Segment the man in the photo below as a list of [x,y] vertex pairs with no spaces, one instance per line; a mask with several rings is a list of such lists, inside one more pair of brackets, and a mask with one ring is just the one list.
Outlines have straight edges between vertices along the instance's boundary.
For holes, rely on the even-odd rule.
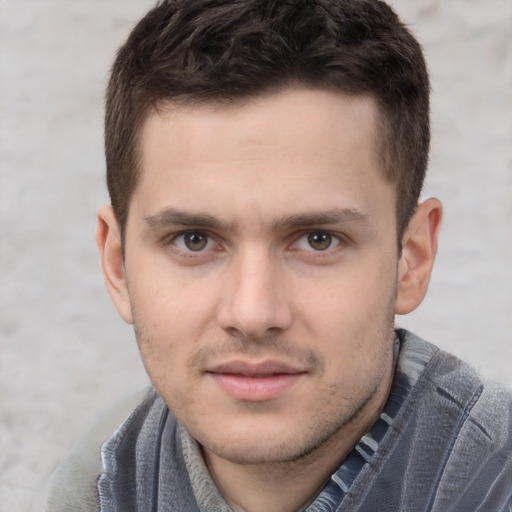
[[106,134],[107,179],[112,205],[99,210],[97,236],[107,288],[123,320],[134,324],[139,350],[154,388],[105,417],[75,449],[54,476],[47,510],[158,511],[503,511],[512,507],[512,393],[480,379],[469,366],[408,332],[394,329],[394,315],[412,312],[425,296],[437,247],[442,208],[435,198],[418,203],[427,164],[429,141],[429,81],[420,46],[386,3],[374,0],[176,0],[162,2],[137,25],[117,55],[107,93]]

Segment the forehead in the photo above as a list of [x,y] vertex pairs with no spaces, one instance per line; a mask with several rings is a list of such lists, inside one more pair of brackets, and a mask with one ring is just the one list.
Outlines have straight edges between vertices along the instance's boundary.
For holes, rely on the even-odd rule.
[[[149,113],[142,127],[142,152],[145,159],[150,158],[155,148],[153,142],[159,143],[158,138],[167,136],[173,131],[180,134],[180,145],[176,144],[173,149],[174,157],[185,156],[193,143],[196,155],[203,150],[213,157],[217,154],[223,158],[226,152],[233,153],[240,150],[252,151],[256,146],[265,144],[265,151],[270,151],[279,145],[281,151],[308,153],[312,149],[339,145],[340,133],[349,143],[362,138],[366,147],[376,151],[377,128],[379,111],[375,100],[369,95],[355,96],[323,90],[300,88],[288,88],[276,93],[271,93],[246,99],[219,103],[215,101],[182,106],[167,102],[159,105],[157,110]],[[182,144],[188,140],[191,144]],[[216,134],[221,135],[215,140]],[[213,148],[208,146],[215,143]]]
[[[289,209],[294,201],[301,201],[305,208],[316,209],[323,196],[325,201],[350,203],[365,195],[380,194],[378,188],[387,186],[378,153],[377,132],[377,106],[370,96],[357,97],[321,90],[291,89],[238,103],[179,106],[169,104],[150,114],[146,120],[141,135],[141,179],[132,199],[151,214],[159,207],[183,208],[195,201],[219,214],[235,205],[243,205],[280,214],[290,214],[280,210]],[[340,206],[351,208],[349,203]]]

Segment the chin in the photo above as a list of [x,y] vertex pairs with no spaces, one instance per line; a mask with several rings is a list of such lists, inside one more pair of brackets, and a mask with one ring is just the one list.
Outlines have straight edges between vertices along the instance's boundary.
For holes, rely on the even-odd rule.
[[[296,461],[305,458],[314,452],[334,435],[340,429],[340,425],[316,425],[315,430],[302,425],[302,429],[294,429],[292,425],[285,426],[281,420],[278,426],[261,423],[257,423],[254,419],[251,426],[247,428],[240,427],[235,430],[226,427],[223,437],[215,436],[210,432],[205,436],[194,436],[204,448],[217,456],[234,464],[246,465],[253,464],[279,464]],[[296,428],[297,423],[293,423]]]
[[238,465],[267,465],[280,464],[297,460],[301,458],[304,454],[303,448],[289,444],[283,445],[274,445],[264,441],[260,441],[262,442],[257,446],[249,442],[244,443],[243,446],[220,446],[216,445],[211,447],[210,451],[218,457]]

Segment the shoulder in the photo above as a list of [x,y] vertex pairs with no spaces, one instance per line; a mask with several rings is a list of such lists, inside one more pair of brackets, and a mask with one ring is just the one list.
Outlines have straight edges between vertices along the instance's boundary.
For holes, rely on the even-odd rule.
[[[484,378],[471,366],[453,355],[444,351],[408,332],[403,331],[399,334],[402,339],[405,354],[403,366],[410,365],[414,371],[420,353],[427,354],[425,365],[418,370],[413,395],[413,406],[428,410],[428,416],[450,412],[456,421],[459,431],[470,430],[475,437],[482,436],[497,447],[512,448],[512,389]],[[472,424],[477,430],[470,429]]]
[[[484,378],[473,367],[451,354],[439,349],[426,369],[424,386],[430,393],[430,397],[438,402],[449,402],[460,414],[460,428],[468,427],[468,424],[477,425],[477,431],[498,447],[502,445],[510,448],[512,424],[512,389],[503,385]],[[504,445],[504,441],[510,442]]]
[[[474,368],[452,355],[434,347],[433,355],[419,378],[412,395],[415,411],[410,414],[422,421],[416,422],[417,441],[424,442],[430,452],[437,452],[437,463],[429,465],[435,472],[433,492],[431,498],[432,510],[451,510],[455,503],[463,510],[480,510],[478,506],[490,507],[494,510],[504,510],[512,498],[512,389],[482,378]],[[407,333],[406,342],[418,343],[432,346]]]
[[118,403],[98,420],[89,431],[76,442],[66,457],[53,473],[48,483],[46,501],[46,512],[70,512],[77,511],[86,512],[99,510],[99,504],[97,486],[97,480],[103,470],[101,458],[101,448],[103,443],[112,436],[123,422],[133,414],[143,403],[154,400],[157,394],[151,389],[146,389],[124,399]]
[[[453,489],[458,484],[460,495],[460,506],[490,507],[494,510],[504,510],[512,504],[512,391],[502,385],[480,378],[474,369],[462,362],[452,379],[442,376],[439,380],[445,386],[438,389],[439,396],[444,395],[444,400],[457,401],[461,395],[466,399],[456,403],[459,413],[458,421],[452,435],[450,450],[445,454],[444,463],[439,475],[439,486],[434,501],[436,510],[446,510],[447,504],[454,502]],[[465,381],[471,382],[467,394],[459,392]],[[453,355],[446,358],[452,359]]]

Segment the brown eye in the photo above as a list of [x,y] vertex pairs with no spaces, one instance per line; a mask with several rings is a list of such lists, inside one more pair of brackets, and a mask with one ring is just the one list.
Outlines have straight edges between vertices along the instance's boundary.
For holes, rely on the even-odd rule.
[[203,250],[207,246],[208,242],[208,237],[206,234],[198,232],[192,232],[190,233],[185,233],[183,236],[183,240],[184,244],[188,250],[196,252]]
[[319,251],[323,251],[327,249],[331,246],[333,239],[332,235],[328,233],[320,232],[315,232],[308,235],[308,243],[314,250]]

